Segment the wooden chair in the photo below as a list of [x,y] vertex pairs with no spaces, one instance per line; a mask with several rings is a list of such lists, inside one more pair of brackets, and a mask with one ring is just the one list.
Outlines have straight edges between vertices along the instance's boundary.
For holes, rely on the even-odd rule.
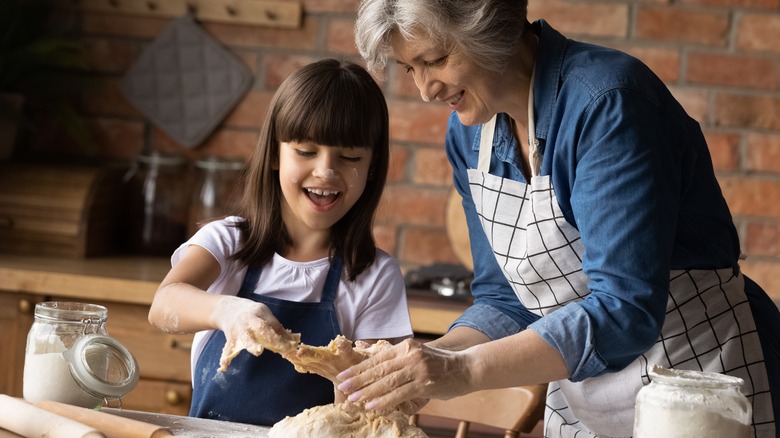
[[419,415],[451,419],[459,422],[455,438],[466,438],[471,423],[486,425],[505,430],[504,438],[514,438],[519,437],[521,433],[529,433],[543,416],[545,405],[547,385],[525,386],[479,391],[448,400],[432,400],[416,414],[410,417],[410,424],[415,425],[419,424]]

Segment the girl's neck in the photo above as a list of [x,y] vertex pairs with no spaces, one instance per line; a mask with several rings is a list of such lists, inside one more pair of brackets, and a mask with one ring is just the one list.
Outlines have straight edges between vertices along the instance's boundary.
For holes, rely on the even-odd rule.
[[321,233],[317,232],[311,232],[303,234],[291,232],[291,236],[293,244],[285,248],[281,255],[289,260],[301,262],[313,261],[328,257],[330,249],[330,232],[325,232]]

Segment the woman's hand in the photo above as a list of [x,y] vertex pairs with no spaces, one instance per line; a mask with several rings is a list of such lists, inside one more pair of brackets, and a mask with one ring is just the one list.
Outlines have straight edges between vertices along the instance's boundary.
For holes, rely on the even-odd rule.
[[412,406],[424,404],[427,398],[448,399],[468,392],[470,383],[467,356],[461,352],[439,349],[413,340],[408,339],[391,348],[381,351],[362,362],[344,371],[337,376],[342,382],[337,389],[348,395],[348,400],[365,402],[368,409],[384,409],[414,400]]

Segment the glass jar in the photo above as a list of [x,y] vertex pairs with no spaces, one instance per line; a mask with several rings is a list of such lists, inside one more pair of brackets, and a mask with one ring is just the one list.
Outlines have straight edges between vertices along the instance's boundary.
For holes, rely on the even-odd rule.
[[242,169],[244,165],[243,159],[231,158],[209,157],[195,162],[195,188],[190,208],[190,218],[188,222],[188,235],[193,235],[200,225],[201,221],[218,218],[233,212],[241,194],[239,184]]
[[651,383],[640,390],[636,398],[635,415],[633,434],[634,438],[662,437],[667,438],[740,438],[749,437],[752,412],[752,406],[740,390],[743,380],[737,377],[716,373],[682,370],[673,370],[654,365],[649,372]]
[[108,336],[105,325],[108,311],[104,306],[74,302],[51,302],[37,303],[34,314],[34,321],[27,337],[23,383],[23,397],[31,403],[43,400],[50,400],[93,409],[110,400],[119,399],[133,389],[138,381],[138,368],[136,360],[129,351],[116,340]]
[[137,254],[157,256],[169,256],[186,239],[186,226],[190,195],[189,190],[189,178],[187,168],[187,161],[183,156],[167,155],[156,152],[140,155],[125,177],[128,193],[128,223],[127,244],[129,252]]

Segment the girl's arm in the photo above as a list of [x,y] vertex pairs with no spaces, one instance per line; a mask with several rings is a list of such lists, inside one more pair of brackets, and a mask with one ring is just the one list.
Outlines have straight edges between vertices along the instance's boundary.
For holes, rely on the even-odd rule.
[[217,294],[212,294],[205,292],[208,288],[218,277],[220,273],[220,265],[210,252],[197,245],[190,245],[185,249],[179,262],[171,269],[162,282],[155,295],[151,306],[148,318],[151,324],[161,330],[170,333],[192,333],[198,331],[218,328],[213,320],[214,310],[217,302],[223,297]]

